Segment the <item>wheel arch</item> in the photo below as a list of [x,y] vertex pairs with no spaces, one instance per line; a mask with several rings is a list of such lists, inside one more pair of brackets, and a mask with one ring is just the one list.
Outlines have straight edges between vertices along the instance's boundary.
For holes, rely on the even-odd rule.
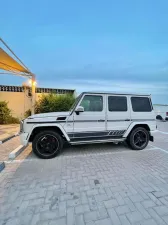
[[131,134],[132,130],[136,129],[138,127],[142,127],[146,129],[146,130],[150,132],[150,130],[151,130],[149,125],[145,123],[137,123],[139,124],[135,123],[132,123],[127,130],[123,136],[123,137],[127,137]]
[[37,125],[33,126],[33,127],[28,137],[28,142],[32,142],[34,139],[34,138],[38,132],[39,133],[41,131],[48,130],[52,130],[60,134],[60,136],[62,136],[66,141],[70,141],[69,137],[61,125],[57,124],[59,125],[56,125],[52,126],[54,125],[45,124],[45,125],[43,124],[41,125]]

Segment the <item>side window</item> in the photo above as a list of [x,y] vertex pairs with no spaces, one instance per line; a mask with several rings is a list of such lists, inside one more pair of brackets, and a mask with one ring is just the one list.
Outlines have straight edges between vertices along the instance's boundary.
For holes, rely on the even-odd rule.
[[84,107],[84,111],[102,111],[103,109],[103,98],[102,96],[92,95],[85,95],[84,98],[83,97],[81,104],[79,105]]
[[151,112],[152,110],[151,103],[148,97],[131,97],[132,107],[133,111],[136,112]]
[[109,96],[108,99],[108,107],[109,111],[111,111],[112,113],[112,111],[116,112],[123,111],[127,111],[127,98],[122,96]]

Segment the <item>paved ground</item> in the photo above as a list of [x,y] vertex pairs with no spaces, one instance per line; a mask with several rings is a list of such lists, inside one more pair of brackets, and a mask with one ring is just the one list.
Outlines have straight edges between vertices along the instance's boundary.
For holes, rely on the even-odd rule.
[[8,160],[9,153],[11,152],[20,145],[20,139],[18,135],[17,137],[15,137],[6,142],[2,144],[0,144],[0,161]]
[[9,136],[15,135],[15,134],[19,132],[19,124],[12,124],[10,125],[0,125],[0,140],[2,140]]
[[157,125],[158,130],[162,131],[163,132],[167,132],[168,134],[168,121],[164,122],[159,122],[158,120]]
[[155,135],[155,142],[151,144],[156,146],[157,146],[157,147],[165,149],[167,152],[168,150],[168,121],[166,122],[158,122],[157,124],[159,132],[158,131]]
[[66,225],[123,225],[138,224],[145,225],[168,224],[168,147],[167,143],[168,139],[168,122],[166,123],[159,123],[159,128],[161,132],[157,132],[155,136],[156,142],[152,143],[143,151],[132,151],[123,145],[103,144],[66,148],[61,155],[56,158],[49,160],[42,160],[35,157],[31,152],[31,145],[14,161],[6,161],[6,168],[0,175],[0,224],[7,225],[23,224],[24,225]]

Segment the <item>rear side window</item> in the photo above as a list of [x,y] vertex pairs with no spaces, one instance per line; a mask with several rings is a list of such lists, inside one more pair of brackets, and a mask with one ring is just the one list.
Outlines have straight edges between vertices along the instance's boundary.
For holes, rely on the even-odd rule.
[[108,107],[109,111],[117,112],[122,111],[127,111],[127,98],[122,96],[109,96],[108,99]]
[[132,107],[133,111],[136,112],[150,112],[152,111],[151,102],[149,98],[147,97],[131,97]]

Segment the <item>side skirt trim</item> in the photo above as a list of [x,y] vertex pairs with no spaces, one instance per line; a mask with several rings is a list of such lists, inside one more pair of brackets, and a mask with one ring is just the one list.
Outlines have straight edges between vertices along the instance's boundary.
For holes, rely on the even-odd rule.
[[121,142],[125,141],[126,138],[117,138],[115,139],[109,139],[97,140],[83,141],[76,141],[78,142],[74,141],[70,141],[70,144],[73,145],[83,144],[96,143],[101,143],[116,142]]
[[122,138],[122,136],[118,136],[120,135],[116,136],[108,136],[94,137],[79,138],[77,138],[75,137],[70,139],[70,142],[86,142],[91,141],[89,142],[96,141],[104,141],[113,139],[114,140]]

